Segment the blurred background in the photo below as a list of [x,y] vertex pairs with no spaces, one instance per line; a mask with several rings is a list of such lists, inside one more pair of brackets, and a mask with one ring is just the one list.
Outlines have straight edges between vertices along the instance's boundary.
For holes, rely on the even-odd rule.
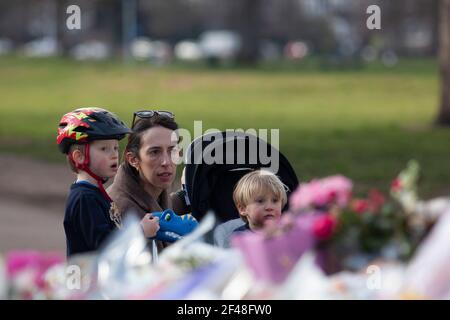
[[[203,121],[203,129],[280,129],[280,148],[295,169],[300,181],[340,173],[353,179],[358,193],[374,188],[387,192],[391,181],[410,159],[417,159],[423,168],[419,193],[424,198],[450,194],[450,180],[450,133],[446,126],[450,124],[449,5],[447,0],[226,0],[69,0],[1,0],[0,8],[0,252],[20,248],[64,250],[65,242],[62,224],[65,196],[74,177],[66,166],[64,157],[58,153],[55,141],[57,124],[63,114],[78,107],[102,106],[117,114],[130,126],[133,111],[148,108],[173,111],[180,126],[192,130],[195,119]],[[366,11],[369,5],[378,5],[381,10],[381,30],[369,30],[366,23],[370,15]],[[72,14],[65,11],[71,5],[78,5],[81,11],[80,29],[68,30],[66,23]]]

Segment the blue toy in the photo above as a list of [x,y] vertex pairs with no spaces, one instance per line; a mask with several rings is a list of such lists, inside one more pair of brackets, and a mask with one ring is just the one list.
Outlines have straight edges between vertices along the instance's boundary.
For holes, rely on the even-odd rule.
[[160,228],[157,233],[155,238],[162,241],[167,242],[174,242],[183,238],[187,234],[194,230],[198,225],[197,220],[190,214],[178,215],[171,210],[168,209],[162,212],[152,212],[152,215],[159,218],[159,222]]

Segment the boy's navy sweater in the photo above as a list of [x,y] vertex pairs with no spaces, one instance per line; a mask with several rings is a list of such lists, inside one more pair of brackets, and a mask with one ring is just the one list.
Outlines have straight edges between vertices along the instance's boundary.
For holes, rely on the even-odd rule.
[[71,185],[70,193],[67,200],[64,221],[64,227],[66,236],[67,252],[68,257],[74,254],[92,251],[98,249],[107,236],[116,228],[114,222],[110,219],[109,212],[112,203],[104,197],[99,188],[87,182],[78,182]]

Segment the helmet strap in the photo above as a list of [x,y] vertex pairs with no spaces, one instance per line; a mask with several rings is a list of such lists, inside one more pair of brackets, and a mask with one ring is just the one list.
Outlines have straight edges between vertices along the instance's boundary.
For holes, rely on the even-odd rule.
[[82,170],[84,171],[93,178],[95,179],[100,190],[100,191],[103,195],[108,201],[112,202],[112,200],[105,190],[103,184],[108,180],[103,178],[102,178],[97,175],[89,168],[90,156],[90,144],[86,142],[84,150],[84,160],[81,164],[77,162],[73,159],[72,153],[69,154],[69,158],[78,170]]

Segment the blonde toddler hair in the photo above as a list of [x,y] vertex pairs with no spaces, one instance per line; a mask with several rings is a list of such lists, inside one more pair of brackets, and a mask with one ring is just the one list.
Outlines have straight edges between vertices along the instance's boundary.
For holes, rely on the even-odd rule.
[[[240,206],[246,206],[254,200],[256,196],[264,193],[269,192],[281,199],[282,207],[284,207],[287,202],[287,197],[286,190],[288,189],[278,177],[270,171],[262,169],[253,171],[243,176],[237,183],[233,193],[233,199],[237,209]],[[242,216],[240,217],[247,223],[246,217]]]

